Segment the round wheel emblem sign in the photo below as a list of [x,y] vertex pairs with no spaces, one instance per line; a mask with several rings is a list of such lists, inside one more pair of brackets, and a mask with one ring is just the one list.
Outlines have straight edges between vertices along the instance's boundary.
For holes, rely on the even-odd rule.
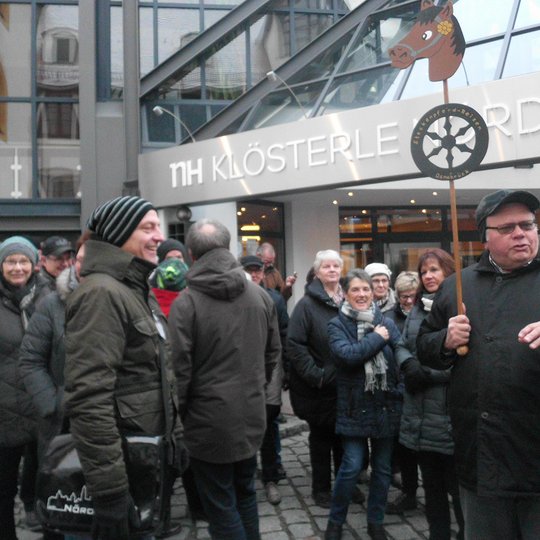
[[454,180],[466,176],[475,170],[480,165],[487,151],[489,139],[486,123],[477,111],[470,107],[457,103],[449,103],[432,108],[420,119],[414,128],[411,139],[411,154],[416,165],[423,174],[439,180]]

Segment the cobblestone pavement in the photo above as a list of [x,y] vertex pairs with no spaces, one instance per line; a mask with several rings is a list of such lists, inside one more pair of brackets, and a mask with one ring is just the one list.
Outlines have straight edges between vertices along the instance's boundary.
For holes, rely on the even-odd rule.
[[[262,483],[257,479],[258,505],[262,540],[323,540],[327,520],[328,510],[315,505],[311,495],[311,477],[307,439],[308,433],[306,424],[295,417],[287,415],[287,422],[280,426],[282,437],[282,461],[288,477],[278,484],[283,499],[279,505],[273,506],[267,502]],[[384,522],[386,532],[391,540],[424,540],[428,538],[426,521],[424,513],[423,492],[420,487],[418,494],[420,503],[418,509],[406,512],[403,516],[387,515]],[[192,522],[188,515],[185,496],[180,482],[175,488],[172,504],[173,519],[182,521],[182,532],[168,538],[172,540],[197,540],[210,538],[205,521]],[[344,529],[343,540],[368,540],[365,505],[351,504],[346,525]],[[22,523],[22,511],[19,504],[17,510],[19,523],[18,534],[19,540],[39,540],[42,535],[25,530]],[[392,486],[388,500],[393,500],[400,492]],[[363,484],[360,489],[367,495],[367,485]],[[454,523],[454,537],[457,528]]]

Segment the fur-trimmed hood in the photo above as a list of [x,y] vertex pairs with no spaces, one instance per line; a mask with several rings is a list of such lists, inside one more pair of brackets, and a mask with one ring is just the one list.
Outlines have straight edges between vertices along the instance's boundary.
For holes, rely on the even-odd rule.
[[63,270],[56,279],[56,289],[59,297],[64,304],[65,304],[69,295],[79,286],[79,282],[76,273],[74,265]]

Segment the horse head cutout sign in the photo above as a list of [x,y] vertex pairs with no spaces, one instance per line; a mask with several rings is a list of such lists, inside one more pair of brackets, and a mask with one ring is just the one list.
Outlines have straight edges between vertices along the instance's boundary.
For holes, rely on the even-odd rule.
[[[420,0],[420,11],[411,29],[405,37],[388,51],[392,66],[401,69],[408,68],[419,58],[427,58],[429,62],[429,79],[434,82],[443,81],[444,105],[432,108],[419,120],[413,130],[411,141],[411,155],[416,165],[423,174],[441,180],[449,180],[456,283],[456,304],[459,315],[465,312],[462,302],[461,263],[459,251],[459,238],[457,208],[454,180],[468,175],[478,167],[486,153],[489,139],[487,126],[479,113],[472,108],[462,104],[449,102],[448,93],[448,80],[457,70],[462,61],[466,46],[466,42],[459,24],[453,13],[453,2],[449,0],[442,6],[436,6],[433,0]],[[457,348],[458,355],[467,355],[468,347],[464,345]]]
[[389,56],[393,67],[401,69],[407,68],[416,60],[422,58],[429,58],[429,80],[434,81],[442,81],[451,77],[457,70],[462,60],[465,50],[465,40],[459,24],[453,13],[453,5],[451,0],[441,7],[435,6],[433,0],[421,0],[421,9],[411,30],[398,44],[388,50]]

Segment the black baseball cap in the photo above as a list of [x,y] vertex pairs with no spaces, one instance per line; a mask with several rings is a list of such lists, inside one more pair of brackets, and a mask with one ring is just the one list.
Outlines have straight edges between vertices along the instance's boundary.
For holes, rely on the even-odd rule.
[[244,269],[252,266],[256,266],[257,267],[262,268],[264,265],[263,261],[258,257],[253,255],[247,255],[249,256],[245,256],[240,259],[240,263]]
[[511,190],[499,190],[485,196],[478,205],[475,214],[476,222],[481,235],[482,242],[486,242],[486,218],[496,212],[499,207],[506,204],[515,203],[519,203],[528,207],[531,212],[535,213],[540,206],[540,201],[531,193],[526,191],[520,190],[515,191]]
[[72,245],[66,238],[58,236],[51,236],[41,243],[41,251],[44,256],[58,256],[62,255],[67,252],[75,253],[75,251]]

